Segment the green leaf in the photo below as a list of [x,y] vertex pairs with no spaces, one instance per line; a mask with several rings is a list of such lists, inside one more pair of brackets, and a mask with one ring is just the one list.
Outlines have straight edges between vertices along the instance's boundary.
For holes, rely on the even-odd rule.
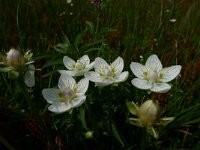
[[123,148],[124,144],[124,143],[115,125],[113,124],[112,125],[112,129],[113,135],[121,144]]
[[139,127],[144,127],[144,126],[138,118],[128,118],[128,122],[133,125]]
[[63,64],[63,58],[58,58],[56,59],[52,59],[46,63],[46,64],[42,66],[42,69],[47,67],[56,65],[61,64]]
[[13,67],[3,67],[5,68],[0,68],[0,72],[8,72],[13,70]]
[[87,26],[86,27],[86,28],[89,33],[89,34],[94,35],[95,34],[95,30],[94,25],[92,22],[88,21],[86,21]]
[[116,32],[117,30],[116,29],[112,29],[108,27],[103,27],[102,29],[101,27],[100,34],[103,34],[109,32]]
[[44,78],[50,76],[55,73],[58,73],[58,70],[53,70],[48,72],[42,76]]
[[12,71],[8,72],[8,78],[13,79],[15,79],[19,77],[19,72],[15,71]]
[[137,116],[139,109],[138,107],[134,102],[126,101],[126,106],[127,104],[128,109],[130,112],[132,114]]
[[91,48],[89,49],[84,51],[85,55],[86,54],[90,52],[97,51],[103,51],[103,49],[101,48]]
[[156,130],[151,126],[149,127],[146,128],[146,129],[148,133],[156,139],[160,138],[159,137],[157,130]]
[[59,43],[55,46],[54,47],[55,50],[63,54],[66,54],[68,51],[70,47],[70,43],[68,42],[64,42],[66,43]]
[[88,129],[85,118],[85,109],[82,105],[81,107],[78,108],[80,108],[79,111],[78,118],[81,122],[83,127],[87,130],[88,130]]
[[84,33],[82,32],[80,32],[76,37],[74,41],[74,45],[77,49],[78,47],[81,42],[83,38]]

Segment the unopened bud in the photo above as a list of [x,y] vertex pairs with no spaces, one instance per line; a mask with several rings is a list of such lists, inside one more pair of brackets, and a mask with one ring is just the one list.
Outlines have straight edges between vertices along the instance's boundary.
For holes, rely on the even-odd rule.
[[90,139],[93,138],[93,131],[87,131],[85,134],[86,139]]
[[7,54],[7,63],[8,65],[13,67],[17,67],[21,65],[22,65],[23,61],[23,57],[19,51],[15,49],[10,49],[10,50]]
[[158,118],[159,112],[159,108],[158,101],[148,100],[146,101],[141,105],[139,109],[138,116],[141,122],[146,126],[150,126],[154,124]]

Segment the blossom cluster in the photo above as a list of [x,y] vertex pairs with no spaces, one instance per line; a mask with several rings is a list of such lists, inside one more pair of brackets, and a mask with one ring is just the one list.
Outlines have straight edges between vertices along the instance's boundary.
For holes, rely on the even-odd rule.
[[[128,71],[123,71],[124,67],[124,61],[122,57],[118,56],[113,62],[109,64],[103,58],[97,57],[92,63],[90,59],[87,54],[75,61],[71,58],[67,56],[63,56],[63,63],[67,70],[59,70],[60,76],[58,80],[58,85],[54,88],[46,88],[42,90],[42,94],[44,98],[50,105],[48,108],[49,111],[56,113],[63,113],[81,105],[86,101],[86,91],[88,90],[90,81],[95,83],[95,86],[102,87],[107,86],[113,84],[118,84],[127,80],[129,73]],[[162,64],[157,56],[154,54],[148,57],[145,65],[136,62],[131,62],[130,69],[136,77],[131,81],[132,85],[139,89],[144,90],[150,90],[151,92],[162,93],[166,93],[171,89],[171,85],[168,83],[174,79],[178,76],[181,70],[181,65],[174,65],[170,67],[163,68]],[[139,106],[133,102],[127,101],[127,106],[132,115],[136,116],[138,118],[129,118],[129,123],[135,125],[139,127],[146,127],[147,131],[156,138],[158,138],[158,134],[154,128],[155,125],[161,124],[165,125],[170,122],[174,119],[173,117],[165,118],[160,118],[159,114],[160,114],[159,102],[157,100],[153,100],[149,99]],[[35,76],[34,78],[35,68],[32,59],[32,53],[29,51],[22,55],[21,52],[15,49],[11,49],[3,60],[0,64],[5,66],[0,71],[8,72],[12,78],[17,78],[19,75],[19,71],[21,68],[25,68],[25,82],[26,86],[31,87],[35,86]],[[79,82],[76,82],[77,77],[83,77]]]
[[[121,57],[117,57],[110,65],[104,59],[97,57],[94,62],[90,62],[88,55],[84,55],[76,61],[71,58],[67,56],[64,56],[63,61],[66,70],[58,70],[61,75],[58,82],[58,88],[51,88],[43,89],[42,93],[47,102],[52,105],[49,106],[49,110],[56,113],[62,113],[70,110],[81,105],[81,104],[85,102],[86,98],[85,94],[87,90],[89,85],[89,81],[94,82],[96,86],[100,87],[107,86],[113,84],[118,84],[127,80],[129,73],[128,71],[123,71],[124,67],[124,61]],[[135,87],[140,89],[149,90],[153,92],[164,93],[170,90],[171,86],[167,82],[172,80],[180,73],[181,67],[180,65],[176,65],[171,67],[163,68],[161,63],[157,56],[158,55],[151,55],[147,60],[145,66],[137,62],[133,62],[130,64],[130,68],[133,73],[137,78],[134,78],[131,82]],[[84,76],[77,84],[74,78],[78,76]],[[94,71],[90,70],[94,69]]]

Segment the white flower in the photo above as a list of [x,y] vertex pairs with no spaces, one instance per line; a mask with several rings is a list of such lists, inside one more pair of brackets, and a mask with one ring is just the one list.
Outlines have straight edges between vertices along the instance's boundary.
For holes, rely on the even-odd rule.
[[30,65],[29,64],[28,69],[25,74],[24,78],[25,80],[25,84],[26,86],[31,88],[31,87],[35,86],[35,79],[34,75],[35,73],[35,69],[34,65]]
[[94,65],[94,62],[90,63],[90,60],[88,56],[86,55],[83,56],[76,62],[72,59],[67,56],[64,56],[63,60],[65,67],[69,70],[60,70],[58,71],[62,74],[67,74],[71,76],[80,76],[92,69]]
[[85,77],[89,78],[90,81],[95,82],[96,85],[99,86],[104,86],[115,83],[124,82],[128,77],[128,71],[122,72],[122,71],[124,67],[124,62],[122,58],[120,57],[119,57],[110,65],[104,60],[101,58],[99,57],[95,59],[95,62],[94,67],[95,71],[92,71],[85,73]]
[[77,107],[84,103],[86,99],[85,93],[87,90],[89,85],[89,81],[87,78],[81,79],[77,84],[73,77],[72,77],[66,74],[61,74],[58,84],[58,88],[51,88],[43,89],[42,92],[44,99],[51,105],[48,107],[49,111],[56,113],[62,113],[67,111],[75,107]]
[[169,67],[163,68],[161,63],[157,56],[158,55],[151,55],[147,60],[145,65],[135,62],[130,63],[130,67],[133,73],[137,78],[135,78],[131,81],[134,86],[140,89],[144,89],[146,90],[148,89],[154,92],[163,93],[164,93],[170,90],[171,88],[171,87],[167,82],[171,81],[172,80],[179,74],[181,70],[181,66],[180,65],[176,65]]

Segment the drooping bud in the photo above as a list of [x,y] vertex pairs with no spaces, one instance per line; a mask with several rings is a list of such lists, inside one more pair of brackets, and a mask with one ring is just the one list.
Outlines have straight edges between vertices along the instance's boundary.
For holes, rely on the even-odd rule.
[[18,67],[23,64],[23,57],[19,51],[15,49],[10,49],[10,50],[7,54],[7,63],[10,67],[11,66],[15,68]]
[[150,100],[145,101],[142,105],[141,105],[139,109],[138,116],[143,125],[148,126],[150,126],[154,124],[158,118],[159,114],[159,108],[158,101]]

